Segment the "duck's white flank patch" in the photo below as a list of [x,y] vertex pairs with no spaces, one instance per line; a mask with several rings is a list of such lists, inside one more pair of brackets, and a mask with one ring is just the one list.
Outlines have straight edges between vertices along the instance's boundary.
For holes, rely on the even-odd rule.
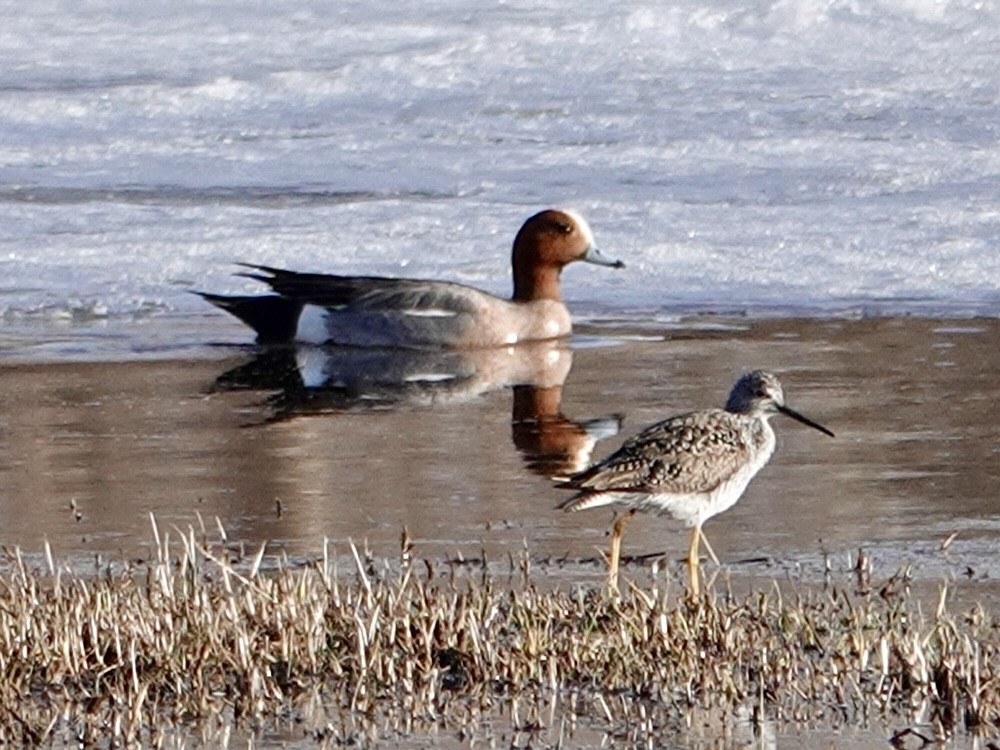
[[447,317],[455,317],[458,312],[441,308],[428,308],[424,309],[408,309],[403,311],[404,314],[415,317],[442,318]]
[[323,351],[312,347],[296,347],[296,362],[301,382],[305,388],[316,388],[330,384],[326,382],[325,366],[327,359]]
[[577,212],[571,209],[560,209],[566,214],[572,218],[576,223],[581,233],[585,239],[589,247],[593,247],[595,244],[595,239],[592,231],[587,221]]
[[295,339],[299,342],[313,344],[325,344],[329,338],[329,331],[327,321],[329,311],[323,307],[315,305],[305,304],[299,316]]
[[416,373],[405,376],[404,381],[408,383],[423,382],[432,383],[441,382],[445,382],[456,379],[456,375],[452,373]]

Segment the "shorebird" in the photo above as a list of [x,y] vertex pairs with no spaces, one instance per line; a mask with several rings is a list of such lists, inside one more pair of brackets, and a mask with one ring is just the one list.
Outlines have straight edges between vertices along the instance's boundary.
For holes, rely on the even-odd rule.
[[621,536],[625,525],[636,511],[651,512],[680,520],[693,529],[687,557],[691,596],[699,595],[698,568],[702,526],[706,520],[730,508],[738,501],[751,479],[766,464],[775,449],[776,439],[768,420],[778,412],[833,437],[833,432],[785,405],[782,386],[774,375],[759,369],[742,375],[733,386],[724,409],[709,409],[682,414],[651,425],[624,443],[619,450],[558,486],[578,491],[557,507],[571,512],[608,505],[626,509],[625,513],[617,516],[613,527],[608,579],[613,590],[617,588]]

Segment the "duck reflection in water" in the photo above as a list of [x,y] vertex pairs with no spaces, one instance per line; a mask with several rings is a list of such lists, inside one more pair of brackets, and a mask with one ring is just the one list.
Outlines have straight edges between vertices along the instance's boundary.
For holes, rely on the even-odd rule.
[[545,387],[517,384],[513,388],[513,401],[511,427],[513,441],[529,469],[538,474],[558,480],[570,477],[588,466],[592,452],[598,441],[617,435],[622,425],[622,416],[617,414],[581,421],[565,417],[561,410],[562,384]]
[[622,422],[618,415],[583,421],[569,419],[561,413],[562,387],[572,367],[572,352],[564,341],[546,341],[499,348],[464,350],[413,350],[291,345],[262,348],[250,359],[217,377],[213,391],[270,391],[263,404],[267,423],[305,416],[351,412],[443,407],[467,402],[493,391],[512,387],[513,399],[511,426],[513,442],[531,471],[548,477],[559,478],[569,476],[587,465],[598,440],[617,434]]

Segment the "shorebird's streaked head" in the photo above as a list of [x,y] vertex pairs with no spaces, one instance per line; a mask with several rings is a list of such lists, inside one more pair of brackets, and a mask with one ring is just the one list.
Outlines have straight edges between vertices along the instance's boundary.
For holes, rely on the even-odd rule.
[[761,370],[755,370],[741,376],[732,388],[725,409],[730,412],[749,415],[758,415],[765,418],[777,413],[781,413],[804,424],[833,437],[834,433],[824,427],[785,405],[783,389],[779,380],[771,373]]

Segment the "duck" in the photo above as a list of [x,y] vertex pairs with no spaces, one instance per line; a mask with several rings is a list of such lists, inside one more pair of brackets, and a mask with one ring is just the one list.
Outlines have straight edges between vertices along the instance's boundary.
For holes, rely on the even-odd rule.
[[571,316],[562,298],[560,276],[565,265],[578,261],[620,269],[625,266],[621,260],[610,258],[597,248],[591,227],[577,211],[551,208],[538,212],[526,220],[515,237],[512,252],[513,294],[509,300],[459,282],[376,276],[357,276],[305,273],[263,265],[240,263],[247,271],[237,274],[270,285],[273,294],[233,296],[194,292],[207,301],[241,320],[256,332],[258,344],[304,344],[372,347],[441,348],[486,348],[567,337],[572,331]]

